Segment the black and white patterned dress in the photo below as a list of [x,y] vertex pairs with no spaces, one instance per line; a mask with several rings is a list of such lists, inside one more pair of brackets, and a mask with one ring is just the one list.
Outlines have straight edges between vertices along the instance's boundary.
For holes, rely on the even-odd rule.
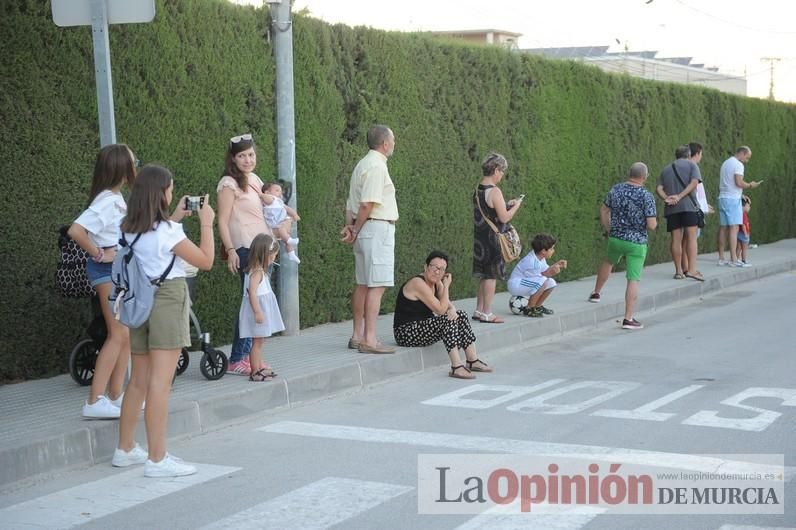
[[408,281],[401,286],[398,292],[394,317],[393,329],[396,342],[399,346],[410,347],[425,347],[442,340],[447,351],[457,348],[464,349],[474,343],[476,339],[469,322],[467,314],[462,310],[457,311],[458,316],[457,320],[451,320],[445,315],[436,315],[420,300],[415,301],[407,299],[404,295],[403,291]]

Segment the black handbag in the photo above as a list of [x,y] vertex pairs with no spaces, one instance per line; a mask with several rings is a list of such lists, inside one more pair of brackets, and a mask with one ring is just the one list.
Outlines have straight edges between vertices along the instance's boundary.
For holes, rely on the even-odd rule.
[[88,255],[77,243],[68,236],[67,231],[70,226],[66,225],[59,228],[58,246],[60,251],[59,260],[56,268],[55,283],[56,291],[64,297],[69,298],[82,298],[94,296],[95,292],[87,277],[86,266]]
[[[689,192],[688,198],[689,197],[696,208],[697,221],[697,225],[700,229],[704,228],[705,224],[705,215],[701,208],[697,202]],[[676,168],[675,163],[672,163],[672,168],[677,178],[685,189],[687,187],[686,185],[680,176]]]

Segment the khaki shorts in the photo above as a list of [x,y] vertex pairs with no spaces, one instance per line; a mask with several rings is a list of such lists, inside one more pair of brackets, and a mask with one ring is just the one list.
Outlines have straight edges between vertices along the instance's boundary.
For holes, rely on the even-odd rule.
[[354,244],[355,266],[356,284],[371,287],[392,287],[394,283],[394,259],[395,237],[395,225],[388,222],[375,220],[368,220],[362,227]]
[[152,349],[169,350],[180,349],[191,344],[189,326],[190,299],[187,284],[183,277],[164,281],[156,293],[154,306],[149,318],[142,326],[130,329],[130,336],[131,350],[133,354],[146,354]]

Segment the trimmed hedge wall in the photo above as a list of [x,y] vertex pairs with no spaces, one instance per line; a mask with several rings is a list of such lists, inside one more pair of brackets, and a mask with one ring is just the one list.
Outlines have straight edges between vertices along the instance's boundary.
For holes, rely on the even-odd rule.
[[[472,193],[480,177],[480,160],[492,149],[506,154],[511,168],[502,189],[510,197],[527,193],[525,204],[514,222],[523,237],[545,230],[559,237],[557,255],[570,261],[565,280],[593,274],[604,249],[597,208],[610,186],[623,178],[631,162],[643,160],[651,167],[651,189],[658,171],[672,159],[675,146],[696,139],[706,146],[702,169],[709,196],[716,196],[719,165],[738,144],[749,144],[755,153],[748,166],[749,177],[768,181],[753,193],[752,225],[757,243],[795,236],[794,203],[796,196],[796,108],[697,88],[606,74],[593,67],[438,40],[426,35],[395,33],[333,25],[297,14],[293,20],[299,227],[301,239],[301,327],[350,318],[349,298],[354,276],[351,249],[337,241],[351,169],[366,150],[364,135],[371,122],[386,123],[394,129],[398,145],[389,166],[397,188],[401,217],[397,233],[396,282],[418,272],[428,249],[439,248],[451,253],[455,298],[474,296],[477,283],[470,278]],[[67,355],[89,321],[89,303],[58,298],[53,289],[57,226],[71,222],[85,206],[98,140],[91,37],[89,28],[58,28],[52,22],[49,2],[8,0],[0,8],[0,173],[6,184],[0,236],[4,293],[0,303],[0,381],[27,379],[65,371]],[[275,175],[274,71],[267,10],[235,6],[220,0],[158,0],[156,20],[150,24],[112,26],[110,33],[118,141],[128,143],[143,162],[161,162],[174,171],[178,194],[214,193],[222,168],[227,138],[251,130],[258,141],[258,174],[265,180]],[[217,344],[228,340],[239,303],[238,280],[218,262],[213,271],[199,275],[196,313]],[[668,260],[667,239],[664,227],[651,237],[650,262]],[[715,249],[716,220],[711,218],[700,250]],[[391,310],[395,292],[386,293],[383,309]],[[197,236],[196,220],[188,219],[185,229]]]

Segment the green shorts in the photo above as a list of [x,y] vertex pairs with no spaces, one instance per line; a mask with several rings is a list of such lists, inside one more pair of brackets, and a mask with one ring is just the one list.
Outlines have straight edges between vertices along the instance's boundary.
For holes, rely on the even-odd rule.
[[640,281],[647,252],[647,245],[634,243],[616,238],[609,238],[607,248],[607,260],[616,266],[624,256],[626,263],[626,279],[634,281]]
[[142,326],[130,329],[130,336],[131,350],[133,354],[146,354],[153,349],[168,350],[180,349],[191,344],[189,326],[190,299],[187,285],[184,278],[177,278],[164,281],[156,293],[154,306],[149,318]]

